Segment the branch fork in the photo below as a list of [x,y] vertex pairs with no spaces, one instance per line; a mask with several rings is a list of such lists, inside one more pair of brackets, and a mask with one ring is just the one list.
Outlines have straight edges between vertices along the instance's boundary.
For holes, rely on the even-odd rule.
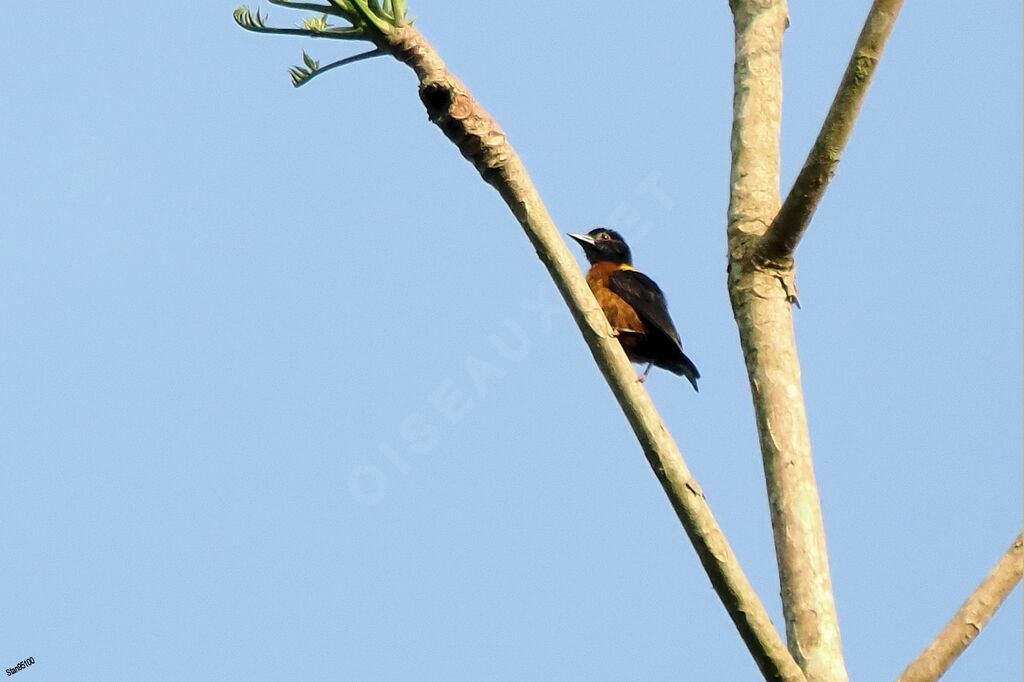
[[[500,194],[527,235],[558,288],[680,520],[712,584],[766,680],[841,682],[846,678],[812,462],[790,308],[797,301],[793,253],[831,179],[902,0],[875,0],[829,114],[792,190],[780,207],[778,192],[778,132],[781,97],[781,36],[789,22],[785,0],[730,0],[736,28],[736,52],[732,179],[729,212],[729,288],[750,378],[775,533],[788,649],[744,574],[675,443],[634,371],[506,134],[407,19],[405,0],[329,0],[329,4],[270,0],[273,5],[319,13],[296,28],[273,28],[262,13],[241,7],[233,14],[238,25],[252,32],[371,42],[375,49],[322,65],[303,51],[303,64],[290,69],[296,87],[333,68],[388,53],[414,70],[419,80],[419,95],[429,117]],[[941,637],[923,656],[930,667],[938,650],[945,668],[969,643],[1020,578],[1021,537],[979,589],[946,629],[966,623],[972,632]],[[913,664],[900,680],[935,679],[911,675]],[[331,16],[346,25],[331,25]]]

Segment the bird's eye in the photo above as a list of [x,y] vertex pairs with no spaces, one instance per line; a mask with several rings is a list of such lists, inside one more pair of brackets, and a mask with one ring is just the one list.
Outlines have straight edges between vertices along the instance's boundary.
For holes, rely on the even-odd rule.
[[604,241],[606,241],[610,239],[610,235],[607,233],[603,233],[598,234],[598,239]]

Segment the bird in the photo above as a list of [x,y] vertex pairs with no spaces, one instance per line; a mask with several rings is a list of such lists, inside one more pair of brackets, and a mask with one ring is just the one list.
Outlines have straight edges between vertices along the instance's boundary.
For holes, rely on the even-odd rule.
[[644,382],[652,364],[686,378],[697,392],[700,374],[696,366],[684,353],[679,335],[668,311],[666,299],[660,288],[650,277],[634,269],[631,250],[620,233],[612,229],[596,228],[585,234],[567,233],[570,237],[580,244],[590,265],[586,280],[631,362],[648,365],[638,379]]

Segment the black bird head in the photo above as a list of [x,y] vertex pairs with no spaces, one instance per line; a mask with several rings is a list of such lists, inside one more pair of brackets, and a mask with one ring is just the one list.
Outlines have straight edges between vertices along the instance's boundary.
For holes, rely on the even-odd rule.
[[592,264],[600,262],[610,262],[621,265],[632,265],[632,258],[630,249],[621,235],[615,230],[604,228],[596,228],[586,234],[568,233],[571,238],[580,243],[583,248],[588,261]]

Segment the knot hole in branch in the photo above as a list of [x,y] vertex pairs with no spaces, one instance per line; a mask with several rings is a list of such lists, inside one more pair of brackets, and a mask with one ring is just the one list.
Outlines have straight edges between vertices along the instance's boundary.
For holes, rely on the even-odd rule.
[[446,116],[453,101],[453,94],[450,88],[441,83],[436,82],[432,82],[421,85],[420,92],[420,97],[427,111],[428,115],[431,120],[436,122]]

